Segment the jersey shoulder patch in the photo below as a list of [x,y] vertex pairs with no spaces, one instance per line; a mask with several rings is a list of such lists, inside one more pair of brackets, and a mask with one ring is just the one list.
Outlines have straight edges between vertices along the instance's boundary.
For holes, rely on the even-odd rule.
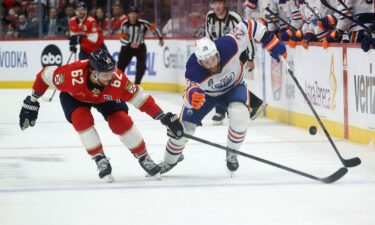
[[219,53],[220,59],[220,64],[223,66],[227,64],[237,53],[238,52],[238,48],[237,44],[233,38],[229,36],[224,36],[214,41]]
[[87,21],[92,22],[96,20],[92,17],[90,16],[89,16],[87,17]]

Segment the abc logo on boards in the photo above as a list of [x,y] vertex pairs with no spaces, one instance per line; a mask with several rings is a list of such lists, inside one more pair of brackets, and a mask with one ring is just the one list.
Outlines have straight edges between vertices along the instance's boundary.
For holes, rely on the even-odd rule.
[[54,66],[52,65],[61,66],[62,64],[62,54],[59,48],[55,45],[51,44],[51,45],[46,46],[42,52],[41,59],[41,63],[43,67],[48,66]]

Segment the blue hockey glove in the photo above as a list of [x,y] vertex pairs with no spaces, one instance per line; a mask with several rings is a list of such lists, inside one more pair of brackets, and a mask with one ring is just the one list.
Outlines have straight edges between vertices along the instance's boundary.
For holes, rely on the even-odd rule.
[[281,56],[285,58],[286,60],[287,54],[285,44],[277,38],[274,34],[270,33],[269,33],[267,35],[266,33],[262,41],[262,43],[263,48],[264,48],[270,52],[270,56],[273,58],[278,62],[280,61],[279,57]]
[[372,38],[371,35],[366,35],[364,39],[363,39],[361,43],[361,47],[364,52],[368,52],[372,45],[372,48],[375,48],[375,38]]

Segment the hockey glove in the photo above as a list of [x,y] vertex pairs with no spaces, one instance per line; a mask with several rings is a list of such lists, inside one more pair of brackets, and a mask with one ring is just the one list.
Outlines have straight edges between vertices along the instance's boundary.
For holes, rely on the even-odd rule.
[[375,47],[375,38],[372,38],[371,35],[366,35],[362,41],[361,43],[361,47],[364,52],[368,52],[371,47],[371,44],[374,49]]
[[295,33],[292,29],[287,28],[289,29],[284,29],[279,32],[281,32],[280,35],[280,40],[285,41],[289,41],[292,36],[296,34]]
[[203,90],[197,86],[195,85],[191,85],[186,91],[186,96],[189,103],[192,107],[194,109],[198,110],[202,107],[206,100],[205,98],[205,94]]
[[337,30],[332,31],[326,38],[323,42],[322,45],[324,49],[328,48],[329,44],[329,43],[336,42],[341,42],[343,33],[343,31],[337,29]]
[[77,49],[76,44],[77,46],[80,42],[80,36],[78,35],[72,35],[74,36],[70,36],[69,41],[70,39],[69,43],[70,49],[71,52],[76,53],[77,51]]
[[20,120],[20,128],[23,130],[29,127],[30,126],[34,126],[38,115],[38,111],[40,107],[40,106],[39,102],[32,102],[30,96],[27,96],[25,100],[23,101],[23,105],[19,116]]
[[307,43],[311,42],[315,42],[319,40],[318,39],[314,32],[310,31],[308,31],[304,34],[303,39],[305,39]]
[[303,38],[302,43],[303,48],[308,49],[309,43],[311,42],[318,41],[317,37],[314,32],[310,31],[308,31],[304,34]]
[[167,127],[167,134],[168,136],[176,139],[180,139],[183,135],[184,134],[183,129],[183,127],[179,120],[178,116],[175,114],[170,113],[172,112],[168,112],[161,117],[161,123]]
[[71,45],[70,48],[69,48],[72,53],[77,53],[77,47],[73,45]]
[[337,20],[335,16],[331,15],[328,15],[322,18],[317,21],[317,25],[320,29],[324,31],[327,30],[328,30],[336,26],[337,22]]
[[287,54],[285,44],[277,38],[274,34],[270,33],[266,34],[262,41],[262,44],[263,48],[264,48],[270,52],[270,56],[276,60],[278,62],[280,61],[279,56],[281,56],[285,58],[286,60]]
[[290,38],[288,42],[288,44],[291,48],[295,48],[296,46],[296,44],[297,42],[302,40],[303,34],[301,30],[298,30],[294,32],[293,30],[294,33]]

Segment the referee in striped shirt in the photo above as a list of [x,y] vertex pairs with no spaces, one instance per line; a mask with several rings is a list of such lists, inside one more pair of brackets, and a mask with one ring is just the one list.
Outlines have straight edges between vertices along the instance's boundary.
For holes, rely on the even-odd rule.
[[[211,6],[214,10],[209,11],[206,16],[205,31],[205,36],[209,38],[214,41],[228,33],[242,20],[241,16],[235,12],[228,9],[225,5],[225,0],[210,0]],[[255,67],[253,62],[255,50],[253,43],[251,41],[251,46],[245,51],[241,54],[240,59],[245,65],[246,63],[246,68],[250,71]],[[260,112],[257,111],[262,107],[263,101],[249,91],[250,95],[250,106],[252,109],[250,113],[250,117],[253,121],[257,117]],[[225,117],[226,109],[219,106],[215,108],[216,112],[212,119],[214,125],[222,125]]]
[[117,67],[123,71],[124,71],[131,61],[134,55],[137,60],[136,67],[136,71],[135,84],[140,84],[146,69],[146,57],[147,51],[146,46],[144,42],[145,35],[148,30],[152,31],[159,39],[159,45],[163,47],[164,43],[160,30],[156,26],[156,25],[142,19],[138,19],[138,8],[134,6],[130,6],[128,13],[128,19],[123,22],[121,26],[120,41],[122,45],[119,56]]

